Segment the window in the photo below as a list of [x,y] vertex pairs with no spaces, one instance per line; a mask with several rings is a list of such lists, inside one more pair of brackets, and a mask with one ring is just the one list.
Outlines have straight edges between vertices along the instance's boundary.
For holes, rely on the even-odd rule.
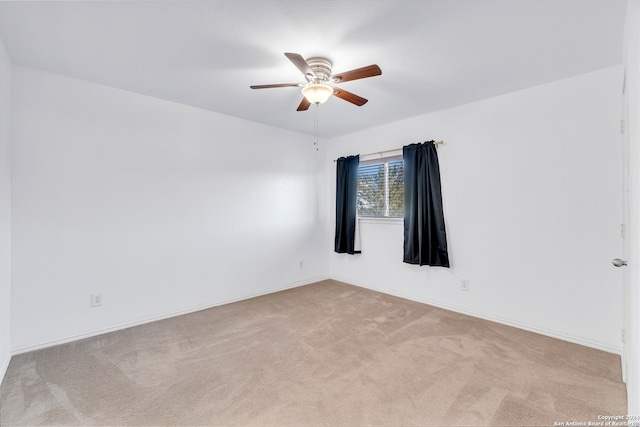
[[402,218],[404,214],[403,160],[401,156],[379,159],[361,162],[358,171],[357,206],[358,215],[362,217],[391,217]]

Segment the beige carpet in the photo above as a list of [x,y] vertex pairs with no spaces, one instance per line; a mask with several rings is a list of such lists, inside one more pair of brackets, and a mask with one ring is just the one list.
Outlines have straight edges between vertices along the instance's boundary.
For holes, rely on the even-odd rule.
[[212,425],[305,426],[552,425],[556,422],[598,421],[598,415],[626,414],[626,396],[618,356],[334,281],[327,281],[13,357],[0,391],[0,422],[2,426],[23,425]]

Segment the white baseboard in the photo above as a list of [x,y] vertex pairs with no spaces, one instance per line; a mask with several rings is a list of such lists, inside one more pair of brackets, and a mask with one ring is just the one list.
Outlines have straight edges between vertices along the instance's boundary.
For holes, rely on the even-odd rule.
[[0,365],[0,383],[1,385],[3,381],[7,371],[9,365],[11,360],[11,356],[9,356],[6,360],[2,361]]
[[178,311],[136,320],[82,333],[32,345],[17,347],[12,349],[12,354],[16,355],[38,350],[80,340],[148,323],[191,313],[252,298],[274,293],[294,288],[329,279],[329,277],[323,276],[299,282],[295,282],[287,285],[271,289],[263,292],[248,294],[235,298],[213,302]]
[[495,316],[485,313],[478,312],[438,301],[421,298],[406,294],[387,290],[355,282],[339,277],[331,277],[331,279],[355,286],[368,289],[387,294],[437,307],[463,314],[498,323],[535,333],[573,343],[600,350],[622,356],[622,348],[617,348],[607,345],[582,338],[569,335],[561,332],[530,326],[516,321]]
[[[152,322],[182,315],[210,308],[299,287],[324,280],[331,279],[355,286],[395,296],[479,318],[510,326],[569,342],[604,351],[618,355],[622,355],[622,348],[617,348],[582,338],[569,335],[556,331],[530,326],[510,319],[506,319],[456,306],[438,301],[421,298],[399,292],[395,292],[355,282],[339,277],[330,277],[322,276],[299,282],[295,282],[281,287],[271,289],[260,293],[248,294],[232,299],[218,301],[174,312],[107,327],[32,345],[17,347],[12,350],[12,354],[16,355],[67,343]],[[1,377],[3,379],[9,364],[9,359],[0,368]]]

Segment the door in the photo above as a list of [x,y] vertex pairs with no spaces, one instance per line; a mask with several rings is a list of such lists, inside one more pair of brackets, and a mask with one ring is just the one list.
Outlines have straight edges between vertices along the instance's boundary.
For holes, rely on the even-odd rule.
[[630,150],[629,133],[627,130],[628,123],[629,97],[627,93],[627,73],[625,69],[622,90],[622,110],[621,129],[623,150],[623,210],[621,230],[622,240],[622,258],[625,262],[624,264],[614,262],[614,266],[623,268],[623,328],[621,334],[623,345],[623,349],[621,357],[622,371],[622,378],[625,383],[627,382],[627,362],[630,354],[627,334],[630,330],[630,303],[631,299],[630,294],[630,269],[626,268],[626,261],[630,258],[630,239],[629,232],[630,228],[631,188],[630,163]]

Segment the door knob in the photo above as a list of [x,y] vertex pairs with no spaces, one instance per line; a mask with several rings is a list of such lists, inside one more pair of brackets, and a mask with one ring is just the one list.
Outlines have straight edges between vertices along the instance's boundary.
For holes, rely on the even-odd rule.
[[616,267],[620,267],[625,266],[627,265],[627,261],[624,261],[620,259],[617,258],[612,260],[612,264]]

